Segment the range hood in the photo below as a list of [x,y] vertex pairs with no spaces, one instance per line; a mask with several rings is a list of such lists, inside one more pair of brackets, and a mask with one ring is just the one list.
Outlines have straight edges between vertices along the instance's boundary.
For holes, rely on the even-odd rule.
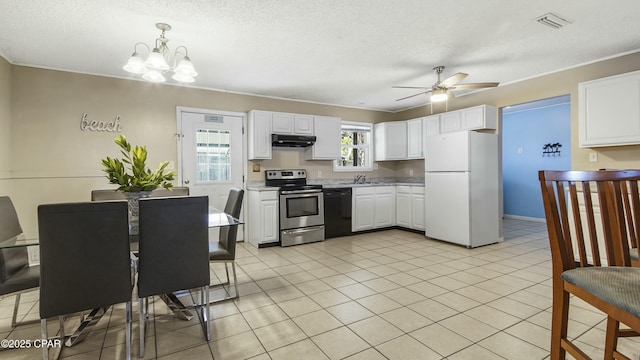
[[277,147],[306,147],[310,146],[314,144],[316,140],[316,136],[292,135],[272,134],[272,146]]

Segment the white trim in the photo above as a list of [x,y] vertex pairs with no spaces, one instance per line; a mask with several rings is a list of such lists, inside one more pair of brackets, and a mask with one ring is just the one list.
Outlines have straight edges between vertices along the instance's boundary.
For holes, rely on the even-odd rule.
[[505,218],[513,219],[518,220],[523,220],[535,222],[546,223],[546,219],[544,218],[527,217],[525,216],[511,215],[505,214],[504,217]]
[[[365,167],[340,167],[336,165],[339,160],[332,160],[332,167],[334,172],[370,172],[374,170],[374,165],[373,167],[374,159],[374,149],[373,145],[374,139],[373,133],[374,129],[373,123],[361,122],[353,121],[349,121],[341,120],[341,129],[343,125],[351,125],[357,127],[368,128],[370,135],[369,143],[367,147],[369,151],[369,157],[370,161],[369,166]],[[340,146],[342,150],[342,143]]]

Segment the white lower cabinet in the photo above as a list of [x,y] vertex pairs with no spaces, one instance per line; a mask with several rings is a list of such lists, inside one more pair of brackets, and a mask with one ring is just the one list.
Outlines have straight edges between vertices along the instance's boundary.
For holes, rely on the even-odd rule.
[[385,227],[389,227],[395,225],[395,186],[377,186],[353,187],[352,208],[352,231],[359,231]]
[[247,226],[248,230],[248,242],[257,247],[261,244],[271,243],[279,241],[279,220],[278,215],[279,211],[278,202],[278,190],[248,190],[248,198],[247,200],[248,214]]
[[401,227],[418,230],[424,230],[424,186],[418,186],[398,185],[396,188],[396,224]]

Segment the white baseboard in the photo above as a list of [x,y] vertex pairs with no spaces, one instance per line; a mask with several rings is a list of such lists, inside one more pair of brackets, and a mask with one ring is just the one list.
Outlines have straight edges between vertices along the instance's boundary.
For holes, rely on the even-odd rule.
[[546,219],[544,218],[538,218],[522,216],[515,215],[511,215],[505,214],[504,217],[505,218],[520,220],[523,220],[537,222],[546,223]]

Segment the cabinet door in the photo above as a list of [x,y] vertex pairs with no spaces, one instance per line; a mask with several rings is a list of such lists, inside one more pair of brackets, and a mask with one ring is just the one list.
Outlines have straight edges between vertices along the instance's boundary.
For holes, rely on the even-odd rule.
[[316,116],[313,120],[314,133],[316,137],[316,141],[314,145],[305,149],[305,158],[309,160],[332,160],[340,158],[341,134],[341,119],[334,117],[326,117]]
[[396,221],[397,225],[407,228],[412,228],[412,209],[411,194],[398,191],[396,195]]
[[271,127],[272,115],[270,112],[258,111],[253,111],[249,113],[248,128],[248,159],[271,159],[272,155],[271,136]]
[[424,133],[424,137],[432,136],[437,135],[440,133],[440,116],[438,115],[432,115],[434,116],[425,117],[423,120]]
[[440,114],[440,133],[456,132],[461,130],[461,120],[462,116],[460,111],[455,111],[451,112]]
[[407,122],[407,159],[415,159],[424,158],[423,153],[423,145],[422,132],[423,122],[422,118],[417,119],[409,120]]
[[406,121],[396,121],[377,124],[374,127],[375,161],[393,160],[403,160],[407,158],[407,125]]
[[314,117],[310,115],[294,115],[294,126],[293,133],[300,135],[314,135]]
[[[420,194],[415,192],[412,193],[411,200],[412,222],[411,227],[412,229],[421,230],[425,230],[425,223],[424,212],[425,208],[424,193]],[[418,187],[422,190],[425,188]]]
[[294,126],[294,115],[287,113],[273,113],[272,118],[272,132],[278,134],[293,134]]
[[279,240],[279,237],[278,200],[263,200],[260,204],[260,238],[258,242],[261,243],[275,242]]
[[358,194],[356,193],[353,198],[352,220],[352,231],[358,231],[372,229],[374,226],[374,213],[375,207],[374,194]]
[[378,228],[381,227],[387,227],[395,225],[395,215],[396,211],[395,200],[395,192],[393,186],[387,186],[383,187],[376,187],[375,204],[375,216],[374,227]]
[[480,106],[467,109],[461,110],[462,120],[462,124],[461,126],[462,130],[466,130],[483,129],[485,125],[484,107]]
[[585,147],[612,146],[623,145],[640,144],[640,71],[595,80],[579,84],[579,147]]

